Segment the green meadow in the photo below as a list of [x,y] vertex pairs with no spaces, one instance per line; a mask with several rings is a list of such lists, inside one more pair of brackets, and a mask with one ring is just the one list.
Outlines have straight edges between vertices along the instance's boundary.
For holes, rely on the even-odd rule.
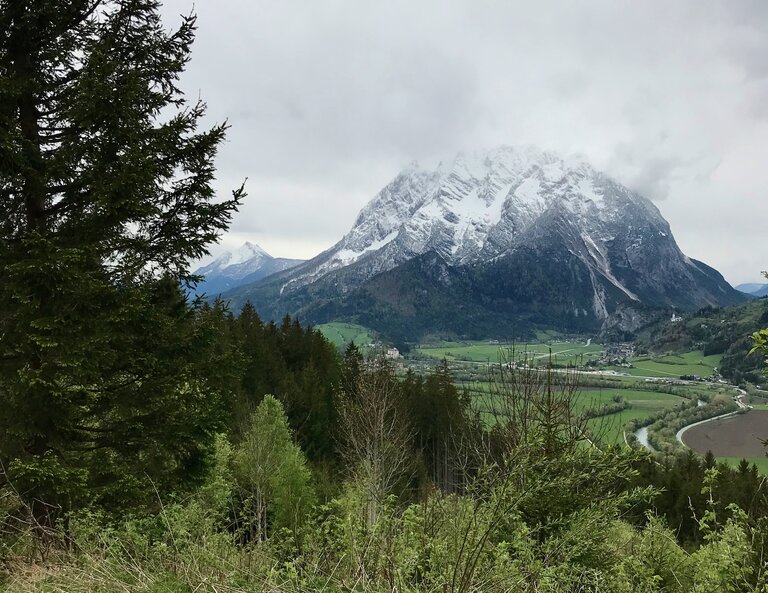
[[326,339],[336,346],[339,350],[343,350],[349,344],[353,342],[363,351],[367,350],[369,344],[374,342],[374,338],[370,329],[352,323],[338,322],[332,322],[315,326],[315,329],[321,332]]
[[504,359],[523,358],[546,359],[551,354],[557,363],[571,363],[594,357],[602,351],[603,347],[598,344],[587,344],[583,342],[568,342],[499,344],[487,342],[446,342],[438,345],[421,346],[417,349],[416,353],[434,358],[452,361],[497,362]]
[[662,392],[628,389],[609,388],[597,390],[590,389],[581,391],[577,400],[577,409],[599,408],[614,403],[613,396],[621,396],[633,408],[656,411],[686,402],[686,398]]
[[[757,466],[758,472],[762,475],[768,475],[768,457],[762,457],[758,458],[747,458],[748,462]],[[735,468],[739,466],[742,458],[732,457],[718,457],[717,462],[723,462],[730,466]]]
[[684,375],[697,375],[701,377],[705,377],[713,374],[714,369],[720,365],[722,355],[712,355],[706,356],[700,351],[693,351],[680,354],[674,354],[652,357],[638,357],[631,360],[633,368],[615,367],[606,368],[635,376],[678,378]]
[[[592,409],[598,409],[615,404],[614,397],[619,396],[627,402],[628,408],[617,412],[588,420],[588,425],[601,440],[613,444],[620,444],[624,442],[624,427],[629,421],[648,418],[663,410],[686,402],[688,398],[663,392],[637,389],[623,382],[617,382],[615,387],[604,388],[586,387],[578,391],[575,400],[575,410],[580,413]],[[489,382],[459,384],[470,393],[478,410],[486,415],[492,408],[494,390]]]

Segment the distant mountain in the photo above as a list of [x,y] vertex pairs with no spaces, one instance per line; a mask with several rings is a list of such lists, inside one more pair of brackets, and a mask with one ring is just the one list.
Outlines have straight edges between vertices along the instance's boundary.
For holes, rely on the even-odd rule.
[[354,320],[397,338],[415,340],[429,332],[473,336],[524,334],[539,326],[577,331],[597,331],[618,309],[664,307],[688,310],[741,302],[746,297],[732,288],[717,271],[681,253],[664,218],[652,203],[579,159],[569,159],[532,147],[503,147],[487,152],[460,156],[432,171],[413,164],[402,172],[361,211],[352,229],[335,246],[303,264],[262,281],[226,293],[236,305],[251,299],[263,316],[277,319],[286,312],[316,323],[338,318]]
[[768,296],[768,284],[764,283],[750,283],[746,284],[741,284],[735,287],[735,289],[746,294],[749,294],[756,297]]
[[204,276],[204,280],[199,283],[195,291],[198,294],[207,294],[211,296],[248,284],[258,281],[272,274],[283,271],[302,263],[305,260],[299,260],[273,257],[256,244],[247,241],[236,252],[226,252],[209,264],[194,271],[194,274]]

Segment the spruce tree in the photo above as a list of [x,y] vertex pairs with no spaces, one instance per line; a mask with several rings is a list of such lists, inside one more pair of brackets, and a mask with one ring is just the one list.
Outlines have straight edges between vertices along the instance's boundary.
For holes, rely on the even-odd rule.
[[46,510],[64,508],[94,498],[106,503],[132,504],[131,498],[147,490],[148,481],[170,487],[199,468],[216,412],[217,388],[195,369],[210,341],[205,321],[188,305],[178,285],[191,280],[188,262],[207,253],[207,247],[224,231],[243,196],[242,187],[222,201],[213,194],[214,158],[227,126],[198,129],[206,106],[201,102],[187,103],[176,84],[189,58],[196,18],[184,17],[178,30],[168,32],[161,24],[157,0],[0,0],[0,456],[4,478],[26,495],[39,521],[46,521]]

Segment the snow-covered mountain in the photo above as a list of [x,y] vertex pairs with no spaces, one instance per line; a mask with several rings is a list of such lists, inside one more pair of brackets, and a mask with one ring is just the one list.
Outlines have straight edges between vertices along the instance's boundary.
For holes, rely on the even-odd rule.
[[256,244],[247,241],[237,251],[224,253],[208,264],[194,271],[195,275],[203,276],[204,280],[199,283],[195,291],[200,294],[205,293],[215,295],[242,285],[252,283],[273,274],[293,267],[305,261],[273,257]]
[[[663,216],[649,200],[631,191],[579,158],[567,158],[533,147],[502,147],[481,153],[463,154],[431,171],[414,164],[405,169],[361,210],[351,230],[332,248],[292,270],[232,294],[237,301],[247,293],[271,316],[287,312],[308,316],[340,314],[360,317],[354,307],[371,307],[373,300],[380,304],[388,290],[379,285],[375,293],[370,290],[370,282],[382,283],[382,274],[394,282],[398,269],[415,271],[416,263],[401,269],[404,264],[426,258],[446,273],[434,282],[467,283],[463,299],[500,314],[518,318],[534,310],[545,325],[548,316],[559,324],[600,325],[622,302],[687,309],[738,302],[742,297],[713,269],[682,254]],[[396,308],[406,294],[379,309]],[[399,290],[408,292],[408,286],[397,280]],[[428,293],[441,290],[434,286],[422,288]],[[418,316],[420,308],[414,304],[412,314]],[[429,276],[429,268],[416,273]]]

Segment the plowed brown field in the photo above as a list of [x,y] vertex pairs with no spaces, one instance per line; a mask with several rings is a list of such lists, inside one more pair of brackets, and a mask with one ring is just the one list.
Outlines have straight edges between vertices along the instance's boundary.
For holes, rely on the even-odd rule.
[[717,457],[736,457],[751,458],[764,456],[768,450],[760,441],[768,438],[768,410],[752,410],[745,414],[741,414],[703,424],[687,430],[682,436],[683,443],[698,452],[703,454],[710,450]]

